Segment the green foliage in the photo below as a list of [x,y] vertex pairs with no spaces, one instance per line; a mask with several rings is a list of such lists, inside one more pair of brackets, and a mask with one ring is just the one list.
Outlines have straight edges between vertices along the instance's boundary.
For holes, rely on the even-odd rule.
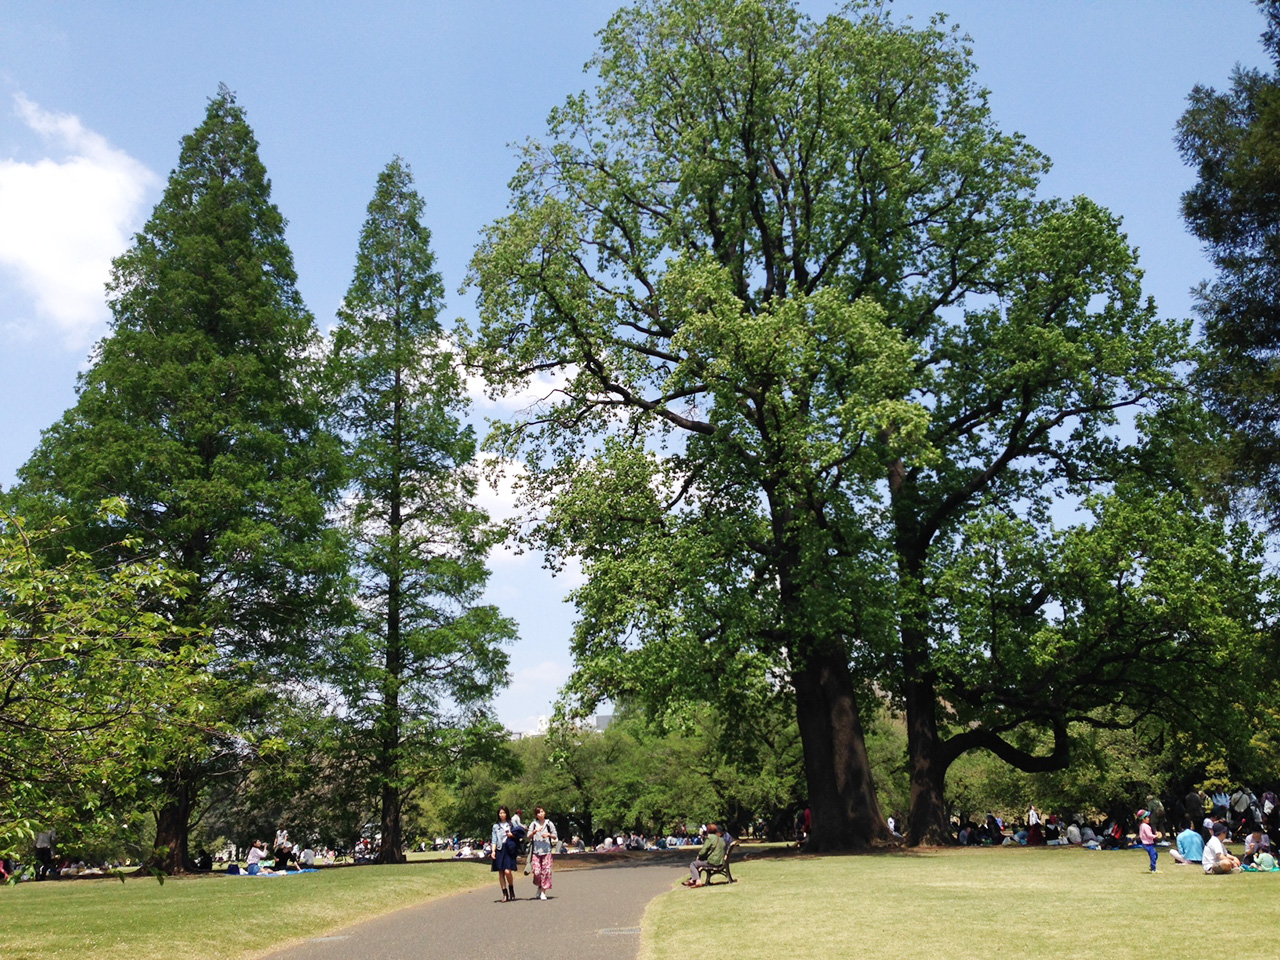
[[[185,579],[156,562],[126,562],[103,568],[101,557],[49,545],[68,531],[64,519],[44,528],[31,528],[16,514],[0,513],[0,750],[0,854],[29,855],[29,842],[36,825],[57,827],[68,849],[87,850],[114,846],[132,811],[149,799],[154,787],[147,775],[155,760],[177,744],[199,736],[213,718],[208,707],[217,685],[202,669],[211,654],[201,633],[173,625],[159,610],[185,593]],[[101,522],[124,519],[122,504],[112,500],[101,507]]]
[[[130,249],[115,260],[108,290],[113,324],[79,383],[76,404],[49,430],[20,474],[16,501],[34,518],[64,513],[76,520],[67,535],[78,547],[109,551],[118,562],[155,558],[183,575],[183,592],[163,597],[158,611],[177,627],[208,628],[218,651],[217,668],[252,686],[308,673],[313,639],[341,610],[342,550],[326,516],[340,481],[341,445],[321,424],[325,408],[317,385],[316,332],[296,288],[292,258],[252,132],[232,93],[223,86],[210,102],[203,121],[184,141],[160,203]],[[170,870],[186,867],[187,832],[201,771],[224,770],[241,756],[234,740],[219,737],[200,750],[155,751],[154,761],[164,767],[170,802],[161,805],[157,843]],[[104,494],[121,498],[129,508],[125,520],[95,519],[91,509]],[[226,719],[237,709],[238,696],[219,700]]]
[[[442,801],[435,801],[441,810],[446,831],[485,841],[490,838],[490,827],[496,820],[497,806],[507,802],[513,811],[517,805],[500,796],[504,787],[523,772],[522,761],[509,744],[504,744],[489,757],[482,760],[456,766],[448,780],[448,796]],[[435,793],[435,784],[428,782],[423,789]]]
[[423,205],[407,167],[397,158],[381,172],[360,239],[354,278],[338,316],[327,374],[337,402],[337,426],[346,435],[351,491],[347,528],[353,547],[357,592],[354,629],[342,631],[332,647],[329,678],[344,698],[342,731],[352,752],[371,756],[370,783],[381,804],[384,855],[399,858],[401,802],[427,772],[439,767],[459,726],[486,731],[483,709],[496,688],[506,681],[507,657],[500,644],[515,638],[515,625],[492,606],[477,603],[487,581],[486,556],[499,534],[475,503],[474,432],[459,419],[466,406],[463,379],[437,319],[443,292],[421,216]]
[[[958,721],[967,725],[1002,713],[1009,729],[1019,720],[1131,725],[1134,719],[1153,715],[1224,745],[1238,738],[1262,692],[1259,674],[1239,671],[1233,665],[1263,657],[1268,641],[1270,580],[1263,575],[1262,544],[1242,525],[1227,527],[1182,494],[1129,490],[1085,501],[1086,519],[1062,530],[1048,532],[999,512],[976,516],[966,527],[958,550],[938,573],[939,616],[954,631],[940,640],[934,660]],[[1095,710],[1123,703],[1133,716],[1112,721]],[[1189,690],[1212,691],[1207,696],[1187,697]]]
[[[1275,306],[1280,299],[1280,210],[1275,201],[1280,178],[1280,74],[1236,66],[1227,91],[1197,85],[1189,96],[1189,106],[1177,124],[1177,144],[1185,162],[1197,171],[1197,184],[1182,195],[1182,209],[1189,228],[1205,245],[1217,271],[1216,279],[1199,287],[1199,305],[1209,351],[1199,374],[1214,404],[1236,431],[1237,442],[1231,449],[1242,479],[1259,485],[1273,520],[1280,492],[1280,405],[1280,368],[1277,364],[1280,335]],[[1280,61],[1280,5],[1272,0],[1258,0],[1269,24],[1261,40],[1271,59]]]
[[[203,123],[185,139],[163,197],[131,248],[115,260],[109,287],[113,324],[79,383],[77,403],[49,430],[20,474],[19,501],[87,518],[104,492],[122,498],[130,508],[125,529],[136,538],[135,554],[156,557],[188,575],[186,592],[169,606],[172,620],[183,626],[209,625],[223,654],[297,668],[289,657],[305,649],[332,592],[338,555],[324,519],[341,467],[337,440],[320,428],[321,405],[314,381],[315,330],[295,286],[292,259],[252,132],[233,95],[225,87],[211,100]],[[118,543],[119,524],[86,522],[84,528],[99,539]]]
[[[1066,769],[1031,773],[1023,772],[987,752],[974,752],[957,759],[948,770],[947,791],[951,810],[980,822],[986,811],[994,811],[1008,822],[1021,823],[1031,803],[1045,812],[1056,812],[1069,819],[1077,813],[1097,822],[1123,811],[1127,815],[1137,808],[1150,805],[1150,798],[1169,795],[1177,766],[1166,726],[1156,721],[1138,721],[1131,712],[1105,718],[1130,720],[1131,725],[1078,723],[1071,726],[1073,763]],[[1019,746],[1031,753],[1045,753],[1052,748],[1052,733],[1022,730]]]
[[[945,766],[965,750],[984,746],[1024,765],[1051,762],[1015,749],[1006,736],[1024,722],[1060,730],[1136,688],[1151,706],[1158,682],[1123,665],[1162,659],[1182,681],[1261,625],[1246,582],[1222,580],[1240,551],[1198,502],[1160,499],[1157,485],[1118,487],[1154,459],[1123,430],[1123,419],[1170,416],[1184,387],[1179,372],[1193,360],[1187,323],[1159,319],[1118,218],[1089,199],[1039,200],[1034,193],[1047,159],[995,125],[964,39],[938,19],[919,29],[860,4],[815,23],[785,0],[654,0],[619,11],[601,34],[600,86],[552,111],[547,142],[529,142],[512,186],[512,212],[490,227],[472,265],[481,314],[469,355],[500,394],[554,373],[556,389],[523,418],[494,427],[493,448],[522,464],[534,538],[557,562],[578,557],[589,578],[579,592],[572,694],[588,705],[605,696],[641,697],[657,717],[683,700],[711,700],[724,711],[789,685],[794,692],[818,823],[858,822],[839,844],[878,835],[872,801],[831,794],[834,782],[865,781],[855,698],[874,703],[873,684],[897,698],[912,732],[913,838],[941,839]],[[1124,561],[1153,581],[1138,623],[1124,621],[1134,589],[1102,568],[1146,518],[1187,541],[1151,561]],[[1203,561],[1223,592],[1195,610],[1192,575]],[[1052,515],[1062,502],[1096,513],[1071,533],[1055,532]],[[951,705],[969,726],[943,744]],[[1161,608],[1155,583],[1181,598]],[[1256,565],[1242,559],[1234,574],[1256,575]],[[1068,665],[1064,684],[1049,665]]]
[[638,829],[651,836],[715,819],[739,833],[754,825],[776,835],[789,826],[790,813],[803,793],[799,740],[793,717],[779,716],[769,739],[755,743],[755,750],[726,751],[727,733],[723,719],[704,708],[688,712],[684,726],[675,730],[651,722],[637,709],[623,710],[603,732],[562,721],[554,723],[548,735],[525,738],[508,744],[505,763],[480,764],[464,772],[453,789],[454,803],[444,814],[455,829],[478,836],[486,832],[498,804],[523,808],[530,816],[535,805],[543,805],[565,839],[578,834],[590,843],[598,834]]
[[283,687],[272,689],[254,688],[252,698],[236,713],[238,757],[223,776],[213,777],[205,792],[205,811],[192,835],[193,845],[214,852],[227,841],[246,848],[255,838],[270,841],[278,827],[286,827],[294,840],[319,842],[348,850],[369,818],[368,785],[360,781],[356,766],[360,758],[343,749],[336,719],[320,699]]
[[888,815],[895,815],[897,832],[902,832],[905,827],[904,813],[910,809],[910,787],[908,738],[904,717],[882,703],[867,724],[867,747],[871,770],[882,810]]

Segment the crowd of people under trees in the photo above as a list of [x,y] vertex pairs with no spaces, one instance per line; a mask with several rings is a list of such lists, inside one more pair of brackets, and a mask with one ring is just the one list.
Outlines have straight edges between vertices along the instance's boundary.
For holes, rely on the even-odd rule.
[[[576,833],[566,839],[559,836],[553,822],[545,819],[545,807],[536,807],[534,824],[524,826],[522,808],[509,815],[509,807],[502,806],[489,838],[480,839],[457,834],[417,842],[418,852],[452,852],[452,859],[497,861],[506,848],[510,856],[534,856],[657,851],[704,846],[709,835],[718,835],[725,847],[734,840],[728,829],[713,822],[690,825],[678,820],[665,834],[653,835],[640,828],[615,832],[599,828],[587,840]],[[256,837],[243,846],[227,841],[214,853],[200,848],[195,857],[198,870],[250,876],[307,871],[324,866],[379,863],[384,837],[376,830],[359,837],[350,847],[326,845],[317,841],[293,842],[287,829],[279,828],[270,844]],[[91,863],[80,852],[59,850],[56,828],[37,833],[31,859],[0,858],[0,882],[103,876],[134,866],[132,861],[118,857]],[[748,829],[750,834],[763,839],[763,822]],[[714,853],[713,865],[722,862],[722,856]],[[408,853],[407,846],[399,851],[402,859]],[[547,826],[538,828],[540,818]],[[549,865],[546,873],[549,890]]]
[[[953,818],[955,842],[963,846],[1017,845],[1030,846],[1073,846],[1102,851],[1145,847],[1150,857],[1150,870],[1157,870],[1158,846],[1167,846],[1175,864],[1200,864],[1206,873],[1227,873],[1244,869],[1271,871],[1280,869],[1272,850],[1271,834],[1280,835],[1280,803],[1275,792],[1269,789],[1259,795],[1243,785],[1230,792],[1220,789],[1212,792],[1191,788],[1185,796],[1170,798],[1168,804],[1157,798],[1131,816],[1123,811],[1096,822],[1078,813],[1044,815],[1032,804],[1021,821],[1013,825],[989,810],[981,823],[972,818]],[[1236,857],[1225,849],[1226,843],[1244,843],[1244,856]]]
[[[1232,791],[1191,789],[1183,796],[1150,799],[1148,806],[1131,815],[1120,804],[1112,815],[1096,820],[1080,813],[1043,813],[1033,804],[1016,822],[989,810],[981,821],[966,815],[952,816],[952,841],[959,846],[1066,846],[1097,850],[1146,849],[1156,870],[1158,846],[1167,846],[1175,864],[1200,864],[1207,874],[1245,870],[1278,871],[1270,837],[1280,834],[1280,799],[1272,788],[1258,793],[1242,785]],[[544,899],[551,885],[551,856],[557,854],[663,851],[698,846],[688,887],[700,885],[698,871],[722,864],[734,837],[724,825],[710,822],[692,826],[679,820],[667,831],[653,836],[641,828],[616,832],[598,828],[591,837],[561,838],[543,806],[536,807],[533,822],[526,827],[520,807],[513,813],[503,805],[487,839],[465,837],[460,834],[417,843],[420,850],[452,852],[454,859],[485,859],[499,875],[504,901],[515,899],[513,874],[521,856],[526,857],[526,874],[533,872],[537,898]],[[360,836],[349,851],[316,843],[294,843],[282,827],[271,845],[255,838],[243,849],[229,843],[213,856],[202,849],[196,859],[201,870],[222,869],[231,874],[262,875],[311,870],[348,861],[356,864],[377,862],[383,838],[378,832]],[[51,828],[36,834],[32,861],[0,860],[0,880],[103,876],[123,867],[120,861],[87,864],[83,858],[57,850],[57,831]],[[801,802],[788,829],[797,848],[803,848],[814,825],[810,807]],[[772,831],[762,820],[747,825],[745,834],[759,840],[770,839]],[[900,840],[901,814],[886,818],[890,833]],[[1226,850],[1226,843],[1244,843],[1243,855],[1237,857]]]

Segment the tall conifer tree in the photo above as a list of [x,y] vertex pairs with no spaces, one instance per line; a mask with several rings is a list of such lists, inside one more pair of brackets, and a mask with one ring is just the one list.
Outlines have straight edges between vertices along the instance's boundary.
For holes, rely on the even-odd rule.
[[350,527],[359,579],[358,624],[339,647],[334,679],[346,694],[352,733],[364,746],[380,808],[382,862],[402,861],[401,811],[404,800],[438,750],[464,728],[484,727],[483,704],[506,676],[507,657],[499,644],[515,635],[515,626],[494,608],[477,603],[488,576],[484,560],[495,535],[484,512],[472,503],[476,489],[474,432],[458,418],[466,404],[464,382],[437,320],[443,288],[421,219],[423,206],[406,165],[396,158],[381,172],[360,239],[354,278],[345,299],[333,340],[332,367],[341,428],[348,439],[352,489]]
[[[188,574],[189,591],[171,603],[166,614],[180,627],[209,627],[227,668],[248,664],[254,682],[272,682],[300,667],[321,610],[335,597],[341,556],[325,513],[340,485],[341,444],[322,427],[324,413],[312,360],[317,332],[299,294],[283,218],[270,198],[270,187],[254,136],[232,92],[221,85],[201,124],[182,141],[180,157],[153,215],[130,249],[115,261],[108,294],[114,321],[79,383],[77,403],[49,430],[20,474],[19,497],[31,507],[84,517],[83,527],[103,544],[119,542],[118,533],[95,526],[89,512],[104,496],[118,496],[128,504],[128,522],[143,551]],[[166,771],[163,799],[158,805],[155,865],[174,872],[189,868],[188,833],[203,774],[213,752],[207,738],[178,753],[157,758]]]
[[1197,84],[1188,97],[1188,107],[1177,125],[1177,144],[1185,162],[1197,170],[1197,183],[1182,195],[1183,215],[1191,232],[1203,242],[1218,274],[1196,290],[1208,348],[1198,374],[1210,403],[1232,428],[1235,442],[1228,446],[1236,481],[1255,487],[1263,496],[1260,504],[1271,523],[1280,527],[1280,201],[1280,153],[1275,146],[1280,139],[1280,1],[1257,0],[1267,24],[1261,43],[1274,68],[1268,71],[1237,66],[1225,91]]

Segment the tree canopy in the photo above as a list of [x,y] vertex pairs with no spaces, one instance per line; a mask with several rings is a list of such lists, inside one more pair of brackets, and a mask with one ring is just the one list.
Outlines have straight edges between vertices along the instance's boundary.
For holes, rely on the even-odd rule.
[[[511,212],[490,227],[472,265],[481,314],[469,356],[498,393],[548,383],[542,403],[493,431],[492,447],[520,467],[533,522],[526,531],[558,561],[578,556],[588,573],[574,646],[586,699],[645,689],[733,699],[741,676],[786,684],[796,700],[817,849],[860,844],[887,837],[869,778],[861,728],[872,683],[896,697],[907,715],[912,781],[911,839],[940,840],[946,835],[943,783],[950,750],[979,745],[1031,764],[1002,737],[1009,707],[988,686],[988,729],[943,746],[950,701],[976,682],[992,651],[989,637],[939,613],[967,538],[994,520],[1037,532],[1022,546],[1054,550],[1054,512],[1109,493],[1138,459],[1144,439],[1127,440],[1121,418],[1171,407],[1183,389],[1179,371],[1192,360],[1187,324],[1158,317],[1117,217],[1088,199],[1040,200],[1034,193],[1047,158],[995,125],[964,39],[940,18],[919,29],[868,6],[813,22],[785,0],[656,0],[620,10],[601,34],[600,85],[552,112],[546,141],[529,141],[512,185]],[[1071,710],[1046,691],[1030,718],[1060,727]]]
[[[48,541],[67,531],[65,519],[43,528],[30,528],[21,516],[0,512],[0,758],[6,774],[0,781],[0,854],[9,855],[37,828],[71,825],[82,841],[92,830],[107,831],[115,817],[135,803],[149,801],[153,786],[143,774],[168,743],[201,737],[210,719],[205,712],[212,682],[202,669],[210,654],[200,633],[176,627],[157,610],[183,593],[183,581],[154,560],[118,563],[103,571],[100,559],[80,550],[49,549]],[[102,505],[103,515],[122,519],[122,505],[118,501]]]
[[1216,407],[1236,431],[1235,462],[1245,483],[1258,485],[1272,518],[1280,514],[1280,344],[1280,207],[1275,200],[1280,184],[1280,154],[1276,146],[1280,132],[1280,5],[1272,0],[1258,0],[1269,24],[1262,40],[1266,52],[1278,67],[1270,72],[1236,67],[1226,91],[1198,85],[1188,97],[1188,106],[1177,126],[1177,144],[1185,162],[1196,170],[1197,183],[1182,195],[1182,211],[1191,232],[1204,242],[1218,276],[1198,288],[1199,307],[1210,351],[1200,377]]

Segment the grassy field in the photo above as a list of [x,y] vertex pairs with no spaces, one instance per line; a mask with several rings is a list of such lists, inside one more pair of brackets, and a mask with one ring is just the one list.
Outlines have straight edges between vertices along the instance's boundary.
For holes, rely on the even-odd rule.
[[1023,960],[1133,960],[1272,955],[1275,930],[1280,930],[1280,873],[1205,877],[1198,867],[1177,867],[1162,847],[1159,871],[1151,876],[1144,851],[1098,852],[1064,848],[993,848],[822,858],[797,856],[745,861],[733,869],[737,884],[690,890],[679,888],[654,900],[644,915],[641,960],[826,960],[834,956],[900,960]]
[[325,869],[318,873],[282,878],[212,876],[170,880],[161,885],[153,879],[81,880],[21,884],[0,889],[0,956],[7,960],[42,960],[92,957],[96,960],[163,960],[200,956],[231,960],[253,957],[294,942],[320,936],[350,922],[383,914],[437,896],[493,882],[486,862],[473,861]]
[[[1196,868],[1175,866],[1163,852],[1159,874],[1147,874],[1145,853],[1049,849],[995,848],[818,858],[775,851],[734,866],[739,883],[696,890],[677,888],[652,902],[642,923],[641,960],[819,960],[848,955],[886,960],[996,960],[1003,957],[1031,960],[1126,960],[1156,956],[1170,960],[1218,955],[1269,956],[1271,932],[1280,928],[1280,873],[1207,878]],[[131,960],[209,956],[242,960],[437,896],[493,883],[485,861],[333,869],[286,879],[214,876],[157,883],[151,879],[72,881],[0,887],[0,956],[7,960],[84,957]]]

